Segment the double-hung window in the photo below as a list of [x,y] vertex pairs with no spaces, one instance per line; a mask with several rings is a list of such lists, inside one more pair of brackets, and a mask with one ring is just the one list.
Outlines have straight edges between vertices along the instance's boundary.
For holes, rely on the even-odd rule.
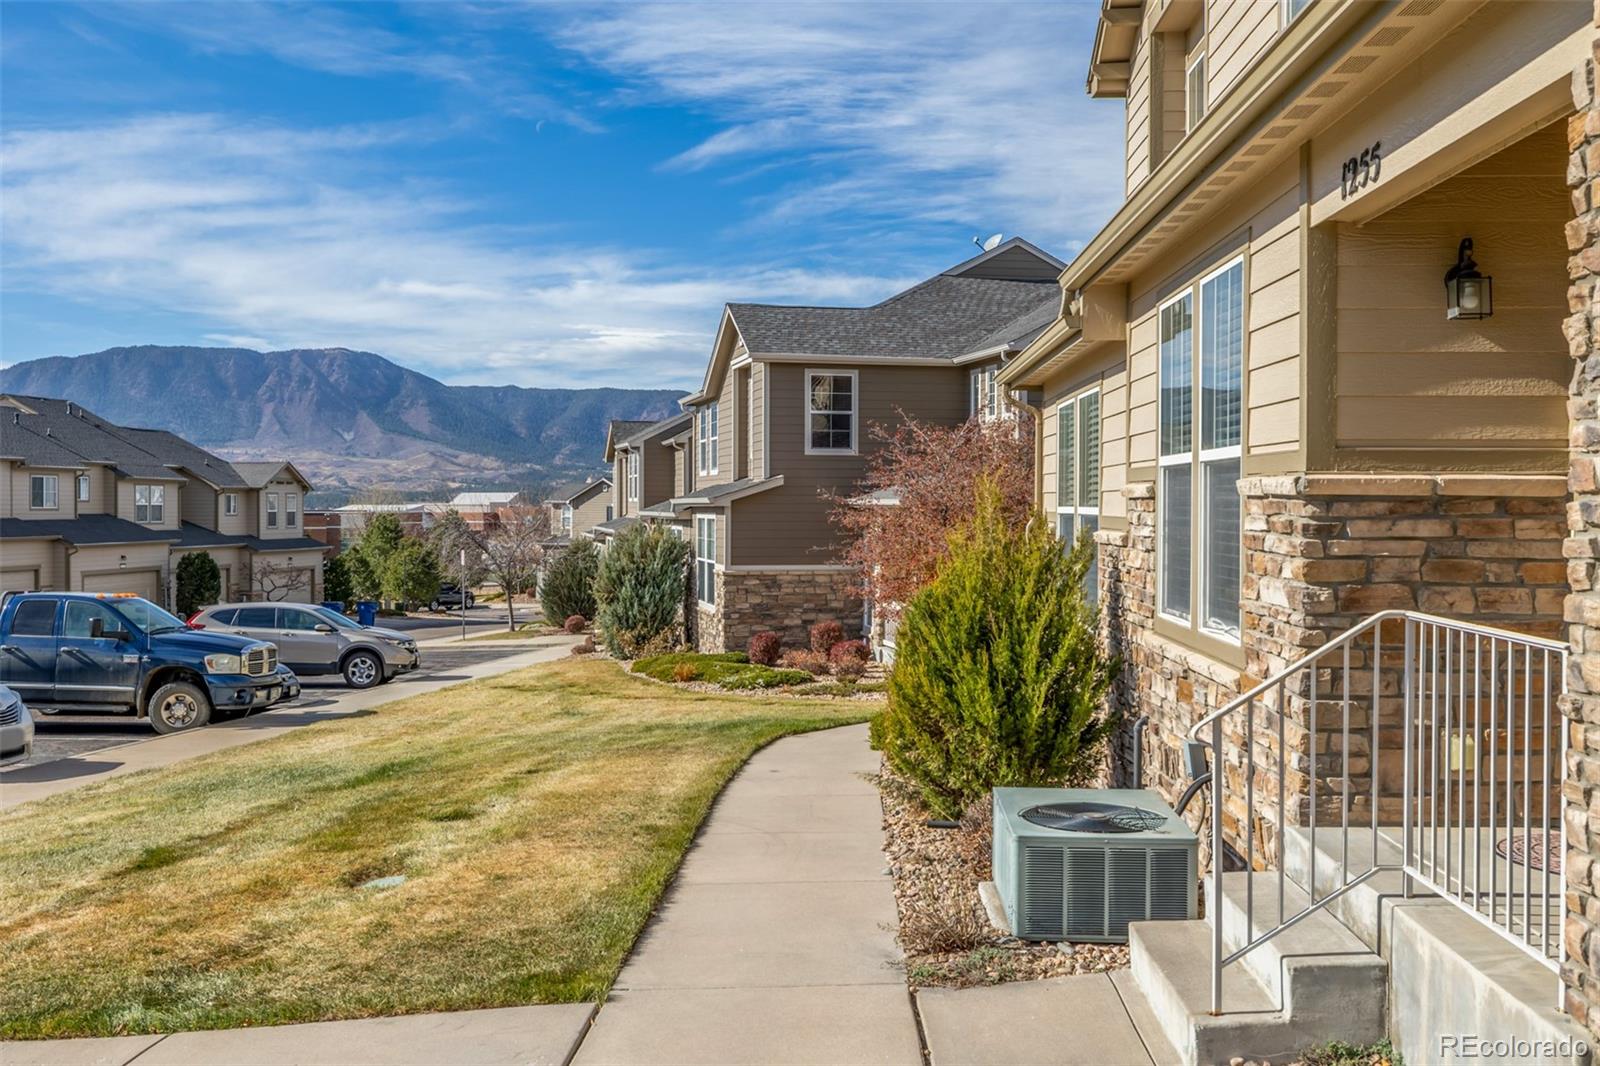
[[79,474],[76,478],[76,495],[78,502],[87,502],[90,500],[91,484],[89,474]]
[[716,601],[715,584],[715,562],[717,549],[716,516],[697,516],[695,521],[696,527],[695,557],[696,593],[699,602],[707,606],[714,606]]
[[297,493],[286,493],[285,498],[285,523],[287,527],[293,528],[298,526],[299,518],[299,498]]
[[564,534],[570,535],[572,531],[573,521],[573,509],[570,503],[563,506],[561,518],[561,527]]
[[58,475],[30,475],[30,509],[58,510]]
[[135,485],[135,522],[150,524],[161,524],[164,520],[164,507],[165,485]]
[[[1096,387],[1065,400],[1057,408],[1057,533],[1070,547],[1084,531],[1092,535],[1099,527],[1100,505],[1100,392]],[[1086,576],[1087,590],[1091,598],[1096,598],[1098,581],[1097,550],[1092,550],[1090,567]]]
[[719,450],[720,446],[719,405],[713,404],[698,410],[697,422],[698,472],[702,475],[713,475],[718,473],[720,463]]
[[1185,81],[1186,132],[1191,131],[1197,126],[1206,113],[1206,58],[1203,50],[1194,56],[1187,68]]
[[636,451],[629,451],[626,458],[626,471],[627,497],[630,502],[637,504],[640,498],[640,453]]
[[1159,374],[1158,601],[1162,615],[1209,635],[1236,642],[1240,632],[1240,506],[1237,489],[1241,466],[1243,367],[1243,261],[1236,259],[1159,309]]
[[266,523],[267,528],[278,528],[278,493],[265,493]]
[[969,415],[987,421],[992,421],[1000,416],[1001,408],[997,378],[998,367],[992,365],[972,370],[969,375],[970,389],[970,406]]
[[236,516],[239,512],[239,498],[237,493],[225,493],[223,496],[223,513],[227,516]]
[[855,454],[856,446],[858,379],[855,371],[836,372],[807,370],[807,433],[805,450],[807,454]]

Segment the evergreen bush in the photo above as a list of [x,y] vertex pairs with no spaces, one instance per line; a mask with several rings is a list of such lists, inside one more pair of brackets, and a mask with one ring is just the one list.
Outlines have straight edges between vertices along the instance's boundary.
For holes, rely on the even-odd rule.
[[339,602],[346,605],[354,598],[354,587],[349,565],[344,555],[331,555],[323,563],[323,600],[330,602]]
[[587,619],[595,617],[596,605],[594,586],[600,563],[600,555],[593,541],[581,538],[559,551],[548,564],[539,589],[540,603],[545,618],[553,623],[577,615]]
[[220,568],[208,552],[191,552],[182,556],[177,564],[175,577],[176,581],[175,603],[179,617],[186,618],[201,608],[220,602],[222,593]]
[[893,768],[916,785],[929,808],[939,816],[954,817],[995,787],[1079,785],[1090,780],[1111,722],[1101,705],[1120,664],[1100,648],[1097,612],[1084,593],[1093,544],[1086,535],[1068,552],[1042,522],[1007,523],[997,487],[987,481],[979,484],[975,517],[951,537],[951,552],[932,581],[906,604],[898,630],[896,663],[889,677],[887,709],[873,722],[873,739]]
[[642,649],[674,645],[681,642],[683,608],[688,592],[689,544],[665,526],[639,524],[626,528],[614,539],[601,560],[593,585],[595,601],[594,618],[597,630],[608,651],[620,658],[635,658]]

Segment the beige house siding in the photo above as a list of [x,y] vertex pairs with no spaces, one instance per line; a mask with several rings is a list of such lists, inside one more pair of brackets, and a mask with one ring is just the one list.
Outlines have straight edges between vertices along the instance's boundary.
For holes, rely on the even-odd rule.
[[1206,12],[1208,102],[1215,104],[1249,68],[1274,39],[1280,27],[1281,16],[1279,0],[1208,0]]
[[1126,126],[1125,188],[1129,193],[1146,178],[1152,169],[1151,121],[1152,87],[1152,38],[1142,31],[1130,62],[1130,75],[1125,104]]
[[215,528],[220,512],[219,494],[209,487],[191,480],[183,487],[181,520],[208,528]]
[[[7,539],[0,551],[0,591],[54,590],[61,588],[64,547],[60,540]],[[29,584],[28,590],[20,587],[24,583]]]
[[634,507],[628,497],[627,460],[628,452],[617,450],[614,454],[613,467],[613,495],[616,517],[622,517],[633,513]]
[[238,513],[230,516],[224,513],[223,493],[219,493],[216,505],[217,521],[217,529],[221,532],[232,535],[251,534],[256,528],[259,521],[259,493],[253,490],[237,489],[225,491],[233,492],[238,496],[239,504]]
[[[1567,312],[1563,224],[1571,209],[1563,181],[1566,159],[1564,131],[1559,123],[1536,133],[1364,225],[1337,226],[1337,346],[1335,438],[1339,449],[1565,449],[1567,430],[1566,395],[1571,362],[1559,324]],[[1457,241],[1470,234],[1482,270],[1494,276],[1494,315],[1479,321],[1449,321],[1444,314],[1443,268],[1455,260]]]
[[1041,470],[1042,476],[1042,510],[1052,517],[1058,505],[1058,426],[1059,404],[1092,388],[1100,389],[1100,432],[1101,440],[1100,515],[1102,528],[1117,526],[1127,515],[1122,490],[1126,483],[1127,369],[1120,344],[1085,366],[1075,367],[1052,378],[1044,387]]
[[[101,465],[90,465],[86,472],[90,480],[89,500],[77,504],[77,513],[82,514],[105,514],[114,512],[116,479],[114,474],[106,467]],[[76,490],[74,485],[74,498],[76,498]]]
[[81,591],[96,583],[94,578],[107,579],[119,573],[129,573],[128,588],[119,591],[144,591],[133,586],[144,572],[155,571],[159,574],[159,597],[156,602],[165,604],[170,551],[170,545],[164,542],[115,545],[93,545],[80,548],[70,559],[72,590]]
[[[28,467],[17,464],[11,464],[9,477],[11,498],[15,517],[57,520],[73,519],[77,516],[74,481],[76,470]],[[30,479],[36,475],[57,477],[57,507],[44,509],[31,508]]]
[[[294,482],[275,481],[269,483],[257,494],[260,498],[257,531],[257,535],[264,539],[303,537],[304,486]],[[278,497],[278,526],[269,529],[266,524],[267,516],[265,497],[266,493],[276,493]],[[285,525],[287,518],[286,495],[291,493],[298,497],[297,510],[298,519],[294,526]]]
[[572,501],[573,511],[573,523],[572,530],[574,535],[581,535],[594,526],[607,520],[607,508],[611,506],[611,494],[607,485],[598,485],[581,494]]
[[116,481],[116,516],[131,522],[136,521],[136,485],[159,485],[165,487],[162,522],[157,523],[138,523],[153,529],[179,529],[181,522],[183,499],[182,485],[177,482],[167,482],[123,478]]

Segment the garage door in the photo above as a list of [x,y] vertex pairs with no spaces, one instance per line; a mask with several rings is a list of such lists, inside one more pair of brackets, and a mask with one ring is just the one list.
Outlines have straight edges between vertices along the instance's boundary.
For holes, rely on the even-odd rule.
[[310,569],[297,568],[291,571],[286,571],[268,580],[282,586],[271,595],[273,599],[282,602],[298,602],[305,603],[312,602],[314,572]]
[[162,602],[160,570],[118,570],[96,574],[85,574],[82,578],[82,590],[87,592],[134,593],[158,604]]
[[34,568],[26,569],[10,569],[0,570],[0,592],[22,592],[38,590],[38,570]]

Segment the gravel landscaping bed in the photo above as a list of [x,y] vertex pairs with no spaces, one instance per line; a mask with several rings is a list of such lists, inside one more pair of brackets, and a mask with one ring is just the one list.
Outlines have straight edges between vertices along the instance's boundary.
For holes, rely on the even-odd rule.
[[938,829],[927,826],[929,815],[917,799],[914,789],[885,766],[878,778],[883,802],[886,845],[899,915],[899,939],[906,956],[908,981],[912,987],[966,987],[1107,971],[1129,966],[1126,944],[1033,944],[1000,934],[989,923],[978,893],[978,883],[990,879],[990,830],[988,805],[977,805],[962,818],[960,828]]

